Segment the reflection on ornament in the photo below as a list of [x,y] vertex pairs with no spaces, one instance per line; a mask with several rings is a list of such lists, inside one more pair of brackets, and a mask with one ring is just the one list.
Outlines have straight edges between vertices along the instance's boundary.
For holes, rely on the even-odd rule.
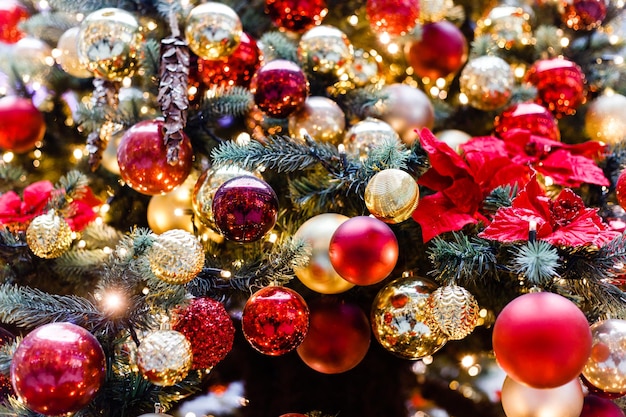
[[194,7],[188,14],[185,30],[185,36],[190,49],[201,58],[210,60],[228,56],[233,53],[238,46],[242,35],[242,24],[238,15],[233,9],[225,4],[214,2],[207,2]]
[[471,135],[467,133],[460,130],[454,129],[450,129],[446,130],[443,130],[436,133],[436,137],[441,141],[445,143],[456,152],[460,154],[461,152],[461,146],[467,142],[471,139]]
[[380,65],[375,56],[368,52],[362,49],[355,49],[351,66],[349,69],[349,77],[356,85],[360,87],[378,82],[381,76],[381,70]]
[[92,77],[92,73],[80,62],[77,47],[78,42],[77,38],[80,28],[78,27],[72,27],[64,32],[58,40],[57,47],[56,61],[65,72],[75,77],[82,78],[87,78]]
[[433,319],[450,340],[459,340],[464,338],[472,332],[478,323],[479,315],[479,306],[473,295],[463,287],[456,285],[447,285],[438,288],[430,295],[428,300],[430,309]]
[[166,283],[176,285],[183,285],[194,279],[202,270],[204,265],[205,257],[204,249],[195,236],[189,232],[178,229],[173,229],[156,236],[154,241],[148,252],[148,257],[150,269],[155,276]]
[[397,83],[384,86],[381,92],[386,98],[381,106],[382,110],[379,117],[390,125],[399,135],[405,144],[410,145],[416,140],[418,136],[415,130],[420,130],[424,128],[432,129],[434,122],[434,108],[428,96],[421,89],[405,84]]
[[510,49],[516,44],[527,45],[531,43],[532,37],[531,16],[530,11],[521,6],[500,5],[493,8],[483,17],[477,21],[475,36],[490,35],[495,40],[499,47]]
[[0,41],[9,44],[13,44],[22,38],[23,34],[19,29],[20,23],[30,17],[30,14],[27,8],[22,4],[16,0],[3,0],[0,4]]
[[0,149],[17,153],[24,153],[33,150],[38,143],[43,140],[46,130],[46,125],[43,115],[30,99],[16,96],[5,96],[0,99]]
[[594,323],[591,327],[592,339],[592,347],[591,354],[582,372],[585,378],[595,387],[607,392],[614,393],[622,393],[626,392],[626,382],[625,373],[623,368],[626,364],[626,320],[616,319],[609,319]]
[[543,105],[553,112],[557,118],[567,115],[571,115],[575,113],[577,108],[586,101],[585,75],[579,66],[575,63],[569,60],[562,58],[537,60],[528,71],[525,76],[525,81],[536,87],[538,93],[537,102]]
[[386,122],[375,118],[368,117],[364,120],[358,122],[351,127],[346,133],[344,137],[343,143],[348,154],[354,157],[363,159],[367,157],[371,149],[383,143],[390,141],[401,143],[400,137],[393,127]]
[[192,364],[192,355],[191,344],[182,333],[174,330],[156,330],[146,335],[137,349],[137,365],[143,376],[153,384],[161,386],[171,386],[181,381],[187,376]]
[[607,0],[564,0],[559,3],[561,18],[562,22],[566,24],[569,28],[576,30],[588,31],[596,28],[601,25],[607,14]]
[[404,359],[414,360],[433,354],[444,346],[447,341],[447,337],[432,319],[428,302],[429,294],[437,288],[435,282],[419,277],[401,277],[390,282],[378,292],[372,304],[371,317],[371,324],[374,335],[378,342],[388,351]]
[[158,234],[174,229],[181,229],[191,233],[194,233],[193,215],[191,198],[193,189],[197,179],[197,175],[190,174],[185,181],[185,182],[169,193],[152,196],[147,207],[147,218],[148,224],[151,230]]
[[34,218],[28,226],[26,233],[26,240],[29,247],[34,254],[41,258],[50,259],[57,258],[66,252],[70,247],[72,243],[72,232],[70,227],[66,221],[52,210],[47,213],[40,215]]
[[322,75],[330,75],[337,77],[348,72],[353,60],[353,47],[345,33],[335,27],[327,25],[321,25],[312,28],[302,35],[299,42],[297,51],[298,57],[307,71]]
[[511,96],[515,81],[513,71],[507,62],[500,58],[495,56],[483,56],[470,60],[461,72],[460,79],[460,91],[466,96],[469,105],[480,110],[487,111],[494,110],[507,104]]
[[574,379],[568,382],[563,385],[547,389],[540,389],[532,388],[518,382],[507,376],[503,384],[501,398],[503,408],[507,417],[551,416],[568,417],[579,417],[583,407],[584,398],[582,388],[578,379]]
[[400,223],[410,218],[418,204],[419,198],[419,188],[416,181],[411,175],[404,171],[397,169],[385,169],[375,174],[369,181],[365,189],[364,198],[366,206],[371,214],[378,219],[384,222],[392,224]]
[[255,103],[260,109],[272,117],[279,118],[286,118],[290,114],[296,110],[303,104],[309,93],[309,83],[303,71],[296,63],[286,60],[280,59],[276,59],[261,66],[256,72],[252,78],[250,85],[250,92],[253,94]]
[[120,81],[125,77],[134,75],[143,39],[138,21],[133,14],[119,8],[103,8],[89,14],[82,22],[77,36],[78,42],[77,49],[80,62],[97,77],[103,78],[113,81]]
[[297,0],[266,0],[265,5],[265,11],[271,19],[274,25],[281,29],[301,33],[315,26],[320,24],[328,12],[326,5],[326,0],[309,0],[305,1]]
[[420,5],[418,0],[367,0],[366,5],[366,14],[371,27],[374,32],[381,34],[387,34],[391,36],[397,36],[405,34],[416,26],[420,13]]
[[496,134],[501,137],[510,130],[515,129],[525,129],[531,132],[531,134],[550,139],[556,141],[560,141],[560,132],[556,118],[552,114],[548,109],[536,103],[527,102],[516,104],[506,109],[494,119],[494,129]]
[[585,130],[591,139],[604,142],[610,145],[615,145],[621,143],[626,137],[626,97],[620,94],[614,94],[610,95],[604,95],[595,99],[589,104],[585,118]]
[[328,98],[320,96],[311,96],[306,98],[305,102],[301,108],[289,116],[289,133],[291,137],[299,140],[304,141],[305,131],[316,141],[338,144],[343,138],[345,126],[345,115],[343,111],[336,102]]

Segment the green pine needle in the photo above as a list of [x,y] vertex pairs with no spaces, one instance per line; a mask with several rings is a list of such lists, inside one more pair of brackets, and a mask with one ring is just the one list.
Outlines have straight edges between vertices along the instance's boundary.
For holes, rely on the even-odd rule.
[[272,31],[274,32],[268,32],[262,35],[260,41],[265,46],[264,51],[269,51],[269,56],[265,56],[266,62],[275,59],[283,59],[298,63],[297,47],[298,48],[297,44],[290,39],[282,32]]
[[512,186],[510,185],[506,185],[495,188],[485,199],[483,205],[483,210],[487,213],[494,214],[500,208],[506,207],[510,207],[512,203],[513,198],[517,195],[518,191],[517,185]]
[[237,86],[227,88],[221,88],[213,90],[211,97],[203,99],[197,114],[204,120],[209,121],[214,121],[224,116],[232,116],[236,117],[245,115],[251,110],[254,104],[254,100],[252,95],[245,87]]
[[554,277],[558,275],[557,271],[559,267],[559,256],[557,250],[547,242],[541,241],[535,241],[510,249],[513,256],[509,266],[511,270],[519,275],[523,276],[531,285],[536,285],[541,287],[550,283]]

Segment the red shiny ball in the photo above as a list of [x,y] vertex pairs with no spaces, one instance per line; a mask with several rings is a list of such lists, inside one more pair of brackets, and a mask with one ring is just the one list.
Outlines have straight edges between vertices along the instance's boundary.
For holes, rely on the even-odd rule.
[[616,186],[615,188],[616,192],[616,196],[618,204],[624,209],[626,209],[626,169],[620,173],[620,174],[616,182]]
[[332,265],[338,274],[346,280],[356,285],[369,285],[377,283],[384,279],[391,273],[395,266],[399,255],[399,248],[397,239],[389,226],[383,222],[375,218],[367,216],[358,216],[347,220],[336,229],[331,238],[329,246],[329,257]]
[[274,191],[269,184],[262,180],[252,176],[240,176],[226,181],[217,189],[213,198],[212,209],[215,223],[220,233],[230,240],[241,242],[250,242],[259,240],[273,228],[277,220],[278,206],[278,199]]
[[588,359],[591,352],[592,337],[590,327],[584,314],[577,306],[566,298],[554,293],[540,292],[521,295],[509,303],[497,317],[493,331],[493,348],[498,364],[509,376],[518,382],[534,388],[553,388],[566,384],[579,376]]
[[494,126],[496,134],[501,137],[507,132],[512,129],[525,129],[531,132],[531,134],[550,139],[556,141],[560,141],[560,131],[556,119],[548,109],[536,103],[525,102],[514,105],[504,110],[500,115],[495,117]]
[[10,44],[15,43],[25,35],[19,30],[19,24],[31,16],[27,8],[18,2],[13,0],[3,0],[0,3],[0,42],[4,42]]
[[418,21],[420,9],[418,0],[367,0],[366,5],[366,14],[369,20],[372,30],[378,33],[386,33],[392,36],[397,36],[402,35],[414,28]]
[[102,347],[93,335],[82,327],[66,322],[58,322],[41,326],[28,334],[19,345],[14,354],[10,370],[12,383],[16,393],[29,409],[42,414],[52,416],[75,412],[86,406],[94,397],[104,381],[105,373],[105,357]]
[[189,139],[183,132],[183,139],[180,144],[179,160],[175,165],[170,165],[167,160],[167,150],[164,140],[164,122],[160,120],[145,120],[136,124],[126,131],[119,143],[117,153],[117,159],[122,179],[134,190],[143,194],[154,195],[170,192],[185,181],[191,170],[193,159],[193,150]]
[[584,399],[583,408],[580,417],[624,417],[625,415],[621,408],[611,400],[592,395],[587,395]]
[[321,23],[328,11],[326,4],[326,0],[266,0],[265,12],[269,15],[274,24],[281,29],[301,33]]
[[362,361],[368,351],[371,339],[371,329],[366,315],[357,305],[332,299],[318,299],[310,304],[310,326],[307,334],[303,341],[297,349],[297,353],[304,363],[315,371],[326,374],[339,374],[354,368]]
[[251,79],[255,72],[259,68],[261,61],[261,53],[258,47],[256,40],[245,33],[241,34],[239,46],[230,55],[214,60],[206,60],[198,57],[198,76],[206,87],[223,87],[238,86],[249,87]]
[[3,150],[21,153],[29,151],[33,149],[38,141],[43,139],[46,129],[44,117],[30,99],[14,96],[6,96],[0,99],[0,146]]
[[585,76],[580,67],[575,63],[566,59],[558,58],[546,59],[535,62],[525,75],[525,81],[536,87],[538,95],[537,102],[546,107],[558,117],[574,114],[579,106],[584,103],[586,99]]
[[222,303],[209,297],[201,297],[193,299],[185,306],[176,311],[172,328],[181,333],[190,341],[193,356],[192,369],[210,369],[226,357],[231,350],[234,342],[235,329],[231,318]]
[[561,20],[570,28],[576,30],[591,30],[600,26],[606,17],[607,9],[607,5],[605,0],[568,0],[562,2],[562,7]]
[[277,356],[285,354],[297,348],[303,340],[309,328],[309,309],[305,301],[300,294],[289,288],[277,286],[269,286],[261,289],[254,293],[245,304],[242,315],[242,328],[244,336],[253,348],[266,355]]
[[270,116],[277,118],[285,118],[304,104],[309,92],[309,83],[302,69],[296,63],[282,59],[276,59],[261,66],[256,72],[252,78],[250,85],[250,90],[254,97],[254,101],[259,108]]
[[416,75],[421,78],[428,77],[432,81],[457,73],[466,62],[468,57],[468,44],[466,38],[458,27],[449,21],[443,20],[436,22],[428,23],[423,25],[420,39],[407,44],[406,55],[407,61],[414,70]]

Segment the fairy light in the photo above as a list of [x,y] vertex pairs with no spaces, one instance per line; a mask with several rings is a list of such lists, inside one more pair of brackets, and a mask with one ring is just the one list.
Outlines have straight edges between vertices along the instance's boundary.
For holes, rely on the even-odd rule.
[[242,132],[237,135],[235,142],[240,146],[244,146],[250,143],[251,139],[251,137],[249,133],[245,132]]
[[6,163],[10,163],[15,158],[15,154],[14,153],[9,151],[10,152],[5,152],[2,156],[2,160]]
[[459,96],[459,102],[463,105],[467,105],[469,101],[467,95],[463,94],[465,93],[460,93]]
[[77,247],[80,249],[84,249],[86,246],[86,241],[81,239],[77,244]]
[[391,40],[391,39],[390,35],[386,32],[384,32],[380,34],[379,39],[380,43],[384,44],[382,45],[387,45]]
[[131,87],[132,83],[132,79],[129,77],[124,77],[124,79],[122,81],[122,86],[126,88],[127,88]]
[[125,297],[123,297],[121,293],[117,291],[107,291],[102,297],[102,304],[105,311],[110,314],[114,314],[122,312],[125,308],[127,304]]
[[83,151],[81,148],[77,148],[73,150],[72,154],[75,159],[78,160],[82,159],[82,158],[84,155]]
[[475,363],[475,357],[472,355],[465,355],[461,360],[461,366],[467,369],[468,368],[472,367]]
[[433,363],[434,359],[431,355],[429,355],[422,358],[423,363],[427,365],[429,365]]
[[106,254],[111,254],[113,251],[110,247],[106,246],[101,250]]
[[390,43],[389,43],[387,47],[387,51],[391,54],[397,54],[399,51],[400,50],[399,45],[394,42]]
[[220,277],[226,279],[231,278],[232,274],[230,271],[226,270],[221,270],[220,273]]
[[355,26],[359,23],[359,19],[357,15],[352,15],[348,17],[347,20],[350,25]]

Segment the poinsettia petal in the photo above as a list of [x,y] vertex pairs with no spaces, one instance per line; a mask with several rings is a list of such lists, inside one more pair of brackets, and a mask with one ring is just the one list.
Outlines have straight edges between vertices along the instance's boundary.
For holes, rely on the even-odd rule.
[[540,185],[537,181],[535,175],[531,179],[512,201],[512,207],[516,208],[532,210],[540,217],[544,219],[546,222],[550,222],[551,216],[551,211],[550,209],[551,201],[549,197],[545,196],[544,192]]
[[464,177],[469,175],[467,164],[450,146],[436,138],[432,132],[428,129],[424,128],[419,133],[419,137],[422,148],[427,152],[432,169],[436,171],[442,176],[454,178]]
[[587,208],[582,210],[579,216],[569,223],[558,228],[550,235],[545,237],[545,240],[554,245],[567,246],[575,246],[592,244],[601,246],[617,237],[620,233],[612,230],[604,223],[598,215],[596,209]]
[[426,187],[432,190],[437,191],[441,191],[449,187],[453,184],[454,180],[452,177],[444,176],[440,174],[440,173],[433,169],[429,169],[422,175],[418,179],[418,184]]
[[551,177],[555,184],[567,187],[578,187],[584,183],[594,184],[606,186],[610,184],[603,172],[596,164],[593,160],[581,155],[573,155],[569,151],[561,149],[553,152],[538,165],[536,167],[537,171],[542,173],[543,175]]
[[465,225],[478,223],[472,215],[459,211],[452,202],[442,192],[437,193],[421,198],[417,208],[413,213],[413,219],[421,226],[423,242],[426,242],[439,235],[446,232],[461,230]]
[[525,208],[505,207],[498,210],[495,215],[493,221],[482,231],[477,235],[482,238],[508,243],[512,242],[528,240],[531,221],[536,223],[537,238],[550,235],[552,229],[549,223],[537,214],[534,210]]
[[28,213],[39,214],[43,211],[54,188],[53,184],[49,181],[43,180],[31,184],[24,189],[23,194],[23,204],[22,209],[23,213]]
[[443,191],[444,195],[451,201],[460,212],[472,214],[478,210],[483,200],[483,196],[480,188],[472,179],[466,178],[462,178],[456,180],[452,185]]
[[21,204],[21,200],[18,194],[13,191],[8,191],[0,196],[0,221],[6,219],[13,217],[11,216],[19,215],[20,211]]
[[70,227],[74,231],[81,231],[91,222],[97,217],[97,213],[94,211],[93,206],[86,202],[82,200],[76,200],[71,203],[70,208],[70,215],[64,218]]

